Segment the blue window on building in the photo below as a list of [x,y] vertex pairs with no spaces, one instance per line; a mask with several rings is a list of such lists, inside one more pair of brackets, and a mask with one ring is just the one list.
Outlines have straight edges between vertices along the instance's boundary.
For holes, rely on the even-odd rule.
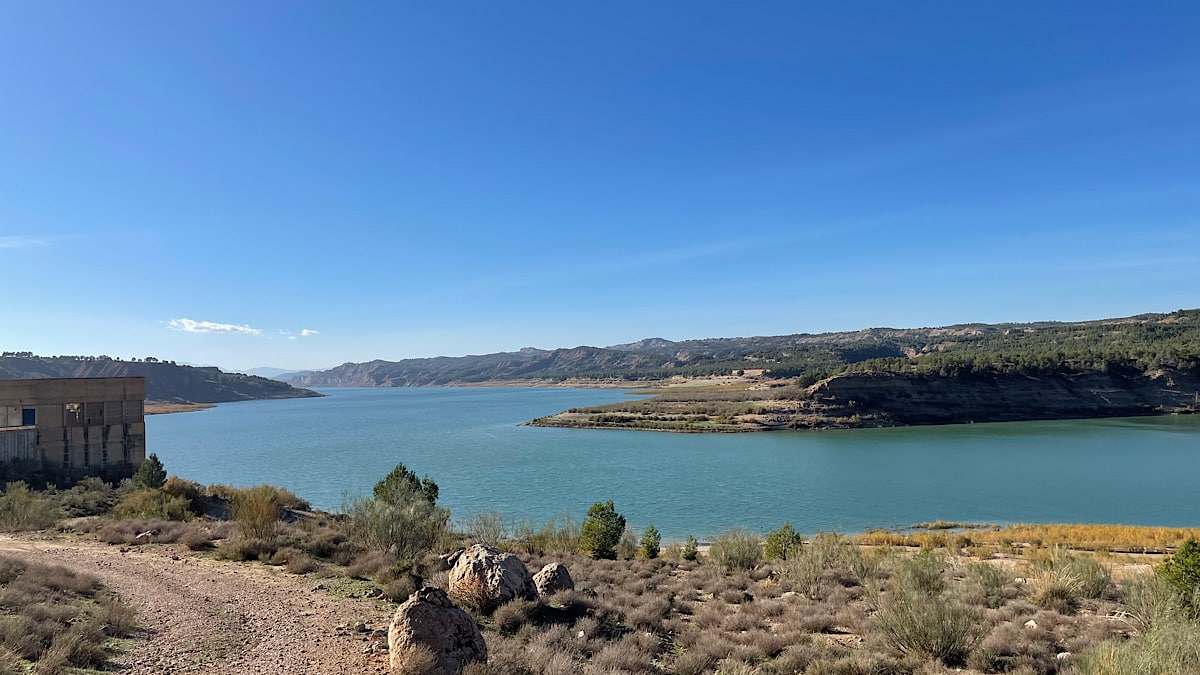
[[32,426],[36,424],[36,409],[30,408],[24,408],[22,411],[22,425],[28,426]]

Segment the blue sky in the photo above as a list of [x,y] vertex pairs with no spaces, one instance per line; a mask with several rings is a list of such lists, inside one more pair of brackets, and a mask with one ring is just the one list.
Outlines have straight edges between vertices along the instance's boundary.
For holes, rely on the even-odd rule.
[[1200,7],[1188,2],[841,3],[606,3],[54,2],[0,2],[0,285],[9,304],[0,319],[0,348],[50,353],[151,356],[236,369],[329,367],[340,362],[624,342],[650,336],[678,339],[987,321],[1076,320],[1200,306]]

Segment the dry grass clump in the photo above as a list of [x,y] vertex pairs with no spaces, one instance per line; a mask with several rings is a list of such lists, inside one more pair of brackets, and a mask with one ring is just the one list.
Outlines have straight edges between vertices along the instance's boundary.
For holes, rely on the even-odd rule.
[[60,514],[53,504],[41,494],[31,491],[25,481],[7,483],[0,497],[0,530],[11,532],[15,531],[36,530],[48,528],[57,520]]
[[955,537],[961,537],[957,542],[964,545],[968,539],[972,546],[984,544],[1007,548],[1018,542],[1037,548],[1063,546],[1078,550],[1136,552],[1165,552],[1180,546],[1189,538],[1200,538],[1200,529],[1113,525],[1079,524],[1021,524],[1004,527],[986,526],[965,529],[957,533],[943,530],[902,533],[879,530],[871,530],[854,538],[856,543],[867,545],[910,546],[929,548],[945,548],[953,545]]
[[742,528],[734,528],[714,538],[709,549],[709,556],[712,561],[730,572],[738,570],[748,570],[754,568],[762,558],[762,539]]
[[243,536],[248,539],[272,539],[279,524],[281,511],[284,506],[285,496],[280,488],[267,485],[261,485],[254,487],[235,491],[232,496],[231,511],[233,518],[241,527]]
[[0,556],[0,603],[4,616],[0,617],[0,664],[13,667],[3,672],[25,672],[19,661],[31,662],[38,673],[62,673],[74,668],[96,668],[103,665],[108,656],[103,644],[110,638],[128,636],[137,628],[133,610],[102,589],[98,580],[57,566],[45,565],[8,556]]

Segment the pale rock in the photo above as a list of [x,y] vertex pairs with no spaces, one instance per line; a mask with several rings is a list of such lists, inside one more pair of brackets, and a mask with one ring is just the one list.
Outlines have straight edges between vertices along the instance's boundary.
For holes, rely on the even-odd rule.
[[538,595],[544,598],[548,597],[559,591],[574,590],[574,584],[567,567],[557,562],[551,562],[534,575],[533,579]]
[[486,612],[514,599],[537,600],[537,587],[524,563],[516,556],[485,546],[477,544],[465,550],[459,557],[449,573],[448,588],[451,596],[476,606]]
[[444,591],[434,587],[425,587],[410,596],[395,612],[388,633],[388,647],[393,670],[397,670],[405,661],[406,654],[411,650],[427,650],[435,658],[437,668],[446,673],[459,673],[470,662],[485,662],[487,658],[487,647],[479,628],[474,619],[464,611],[454,606]]

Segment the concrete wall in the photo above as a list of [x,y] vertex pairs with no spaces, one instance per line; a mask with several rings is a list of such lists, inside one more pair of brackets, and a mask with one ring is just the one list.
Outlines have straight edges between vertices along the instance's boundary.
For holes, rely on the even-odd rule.
[[0,463],[20,459],[35,459],[41,456],[37,444],[38,433],[35,427],[16,427],[7,429],[0,429]]
[[[144,459],[146,452],[144,415],[145,383],[143,378],[119,378],[34,379],[0,381],[0,431],[15,432],[15,427],[25,420],[27,410],[35,411],[35,436],[39,458],[72,474],[94,474],[114,465],[138,466]],[[17,440],[11,440],[9,446],[0,446],[0,461],[7,461],[4,447],[11,447],[13,453],[20,452]]]

